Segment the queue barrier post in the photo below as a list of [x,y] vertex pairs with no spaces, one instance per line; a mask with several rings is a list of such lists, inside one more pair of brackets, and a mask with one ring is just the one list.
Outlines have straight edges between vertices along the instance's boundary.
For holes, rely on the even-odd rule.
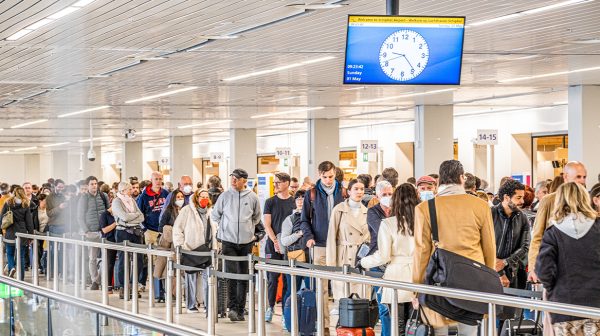
[[38,287],[39,283],[39,258],[38,243],[38,239],[36,238],[35,237],[32,244],[33,248],[33,263],[32,267],[33,285]]
[[[153,308],[154,306],[154,288],[153,273],[154,269],[153,258],[152,254],[150,252],[147,254],[148,264],[148,273],[150,280],[148,283],[148,304],[149,308]],[[148,250],[151,251],[152,249],[152,244],[148,244]]]
[[[176,288],[175,299],[175,314],[179,314],[178,315],[182,314],[182,298],[181,273],[178,269],[174,270],[175,274],[175,282]],[[176,249],[175,253],[176,264],[181,265],[181,246],[177,246]]]
[[[129,254],[127,251],[123,251],[124,279],[123,284],[121,284],[123,288],[124,292],[124,302],[128,302],[130,298],[130,267]],[[127,246],[128,244],[128,240],[124,240],[126,241],[123,241],[123,246]]]
[[174,274],[174,269],[172,257],[168,257],[167,262],[167,271],[166,284],[165,293],[166,299],[165,297],[166,307],[166,319],[167,323],[173,323],[173,303],[172,282],[172,278]]
[[[296,275],[290,275],[290,279],[291,305],[291,336],[298,336],[298,321],[297,300],[298,302],[297,293],[298,289],[297,288],[296,279]],[[296,259],[289,259],[289,263],[290,267],[296,267]]]
[[21,240],[19,236],[17,236],[15,240],[16,254],[16,271],[17,279],[21,281],[22,275],[22,270],[21,268],[23,267],[21,257],[21,253],[22,255],[23,251],[21,251]]
[[252,334],[256,332],[255,299],[255,288],[253,274],[254,276],[254,263],[252,254],[248,254],[248,263],[249,275],[250,275],[248,287],[249,289],[249,312],[248,319],[249,317],[248,330],[249,334]]

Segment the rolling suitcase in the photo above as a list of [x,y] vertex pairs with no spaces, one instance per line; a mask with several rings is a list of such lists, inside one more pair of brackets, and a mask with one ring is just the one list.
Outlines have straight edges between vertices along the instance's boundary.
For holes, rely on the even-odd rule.
[[[538,311],[535,316],[535,320],[527,319],[524,316],[524,309],[520,309],[519,317],[517,318],[512,317],[505,320],[501,328],[500,336],[519,336],[542,335],[542,325],[540,322],[541,311]],[[541,299],[542,294],[540,291],[520,290],[522,289],[505,288],[504,290],[505,294],[522,297]],[[508,311],[512,311],[509,308]]]
[[336,332],[337,336],[375,336],[375,332],[374,332],[373,328],[368,327],[366,328],[347,328],[341,327],[336,329]]

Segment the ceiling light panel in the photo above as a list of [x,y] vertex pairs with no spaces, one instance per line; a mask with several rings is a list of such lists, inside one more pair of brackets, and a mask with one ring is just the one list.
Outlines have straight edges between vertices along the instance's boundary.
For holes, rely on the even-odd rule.
[[428,91],[424,92],[416,93],[409,93],[401,95],[378,98],[366,100],[356,101],[351,103],[352,105],[356,105],[369,104],[384,101],[394,100],[402,98],[408,98],[412,97],[429,95],[441,93],[445,92],[449,92],[457,90],[457,88],[448,88],[450,89],[445,89]]
[[301,109],[286,111],[277,112],[262,114],[252,116],[249,118],[254,119],[268,117],[272,116],[285,115],[295,113],[300,113],[324,109],[325,107],[321,106],[319,107],[314,107]]
[[45,145],[41,146],[45,148],[51,147],[54,147],[68,144],[71,142],[62,142],[61,143],[57,143]]
[[231,122],[233,120],[228,119],[226,120],[215,121],[198,123],[192,124],[179,126],[176,128],[180,129],[184,129],[188,128],[205,126],[223,123]]
[[86,109],[79,111],[71,112],[63,114],[57,116],[58,118],[62,118],[66,117],[80,114],[87,113],[104,109],[111,107],[107,105],[103,106],[102,106]]
[[159,98],[176,94],[184,92],[194,90],[199,88],[195,86],[190,86],[192,87],[187,87],[175,90],[173,90],[153,95],[125,101],[126,104],[128,104],[145,101],[151,100]]
[[40,119],[42,120],[38,120],[24,123],[16,125],[9,127],[12,129],[21,128],[27,126],[41,123],[46,122],[49,120],[47,119]]
[[223,79],[223,81],[233,81],[253,77],[260,76],[272,73],[290,69],[300,67],[307,65],[325,61],[330,60],[336,58],[333,56],[328,56],[305,61],[286,65],[273,68],[249,73],[237,76],[235,76]]

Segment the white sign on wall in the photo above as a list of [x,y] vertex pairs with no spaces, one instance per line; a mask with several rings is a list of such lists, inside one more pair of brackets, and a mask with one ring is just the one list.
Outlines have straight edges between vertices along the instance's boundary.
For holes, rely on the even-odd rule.
[[360,152],[363,153],[377,153],[378,151],[378,140],[361,140],[360,147]]
[[291,157],[291,148],[287,147],[277,147],[275,150],[275,154],[276,158],[281,159],[285,159]]
[[477,132],[477,136],[476,140],[477,144],[482,145],[498,145],[498,130],[496,129],[478,129]]
[[214,153],[210,153],[210,162],[216,162],[220,163],[224,161],[224,157],[225,157],[223,152],[212,152]]

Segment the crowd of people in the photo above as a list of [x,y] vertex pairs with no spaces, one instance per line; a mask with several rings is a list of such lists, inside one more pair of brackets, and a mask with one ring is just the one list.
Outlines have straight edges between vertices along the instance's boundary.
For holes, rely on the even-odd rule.
[[[265,258],[280,260],[292,259],[327,266],[349,265],[384,273],[384,279],[422,283],[430,257],[437,246],[484,264],[497,272],[502,286],[523,289],[530,283],[543,283],[547,300],[600,307],[600,285],[596,278],[600,273],[600,252],[595,245],[600,237],[600,183],[586,190],[587,170],[582,162],[568,162],[557,179],[538,182],[533,188],[509,177],[502,178],[496,193],[489,190],[487,182],[466,172],[458,160],[443,161],[438,172],[400,182],[397,169],[387,168],[375,177],[364,173],[346,181],[342,171],[329,161],[319,163],[316,184],[306,177],[301,185],[298,179],[282,172],[274,175],[274,196],[266,199],[262,208],[258,195],[246,187],[249,173],[240,168],[232,170],[226,191],[218,176],[209,177],[207,189],[187,176],[180,177],[176,190],[164,183],[162,173],[153,172],[149,181],[139,181],[136,177],[110,186],[93,176],[69,186],[61,179],[50,179],[39,187],[28,182],[18,185],[0,184],[3,236],[11,241],[19,233],[82,236],[89,241],[132,242],[193,251],[207,245],[225,255],[246,256],[263,240]],[[156,301],[165,301],[166,258],[156,258],[153,274],[149,274],[142,255],[138,255],[138,273],[124,280],[124,254],[108,250],[109,292],[118,289],[120,299],[144,292],[149,276],[154,283]],[[226,283],[228,318],[232,321],[244,321],[248,282],[231,280]],[[600,328],[600,321],[550,314],[549,319],[556,335],[567,335],[586,328]],[[186,305],[188,312],[197,312],[204,299],[201,276],[186,273]],[[392,290],[374,287],[373,292],[378,301],[382,335],[390,335]],[[403,335],[410,311],[419,305],[413,293],[398,291],[399,333]],[[47,272],[52,263],[53,246],[34,245],[22,238],[20,250],[38,249],[40,273]],[[266,322],[272,322],[281,274],[268,273],[268,306],[265,316]],[[89,289],[97,290],[101,288],[97,249],[89,248]],[[424,306],[424,312],[436,335],[447,335],[449,320]],[[7,243],[5,275],[16,275],[15,243]],[[434,247],[428,200],[435,202],[439,238]],[[248,272],[247,262],[227,262],[225,272],[244,274]],[[332,282],[331,287],[335,302],[344,296],[343,283]],[[459,335],[476,335],[477,327],[459,323]],[[21,278],[31,263],[31,253],[21,253]],[[137,281],[140,293],[124,293],[124,282]],[[329,326],[330,314],[336,314],[336,308],[323,310],[324,325]],[[284,278],[283,303],[290,294],[289,276]],[[328,282],[323,279],[322,294],[326,304],[329,300]],[[297,276],[298,288],[308,280]],[[366,245],[368,252],[362,256],[357,252]],[[351,292],[360,292],[359,286],[351,286]]]

